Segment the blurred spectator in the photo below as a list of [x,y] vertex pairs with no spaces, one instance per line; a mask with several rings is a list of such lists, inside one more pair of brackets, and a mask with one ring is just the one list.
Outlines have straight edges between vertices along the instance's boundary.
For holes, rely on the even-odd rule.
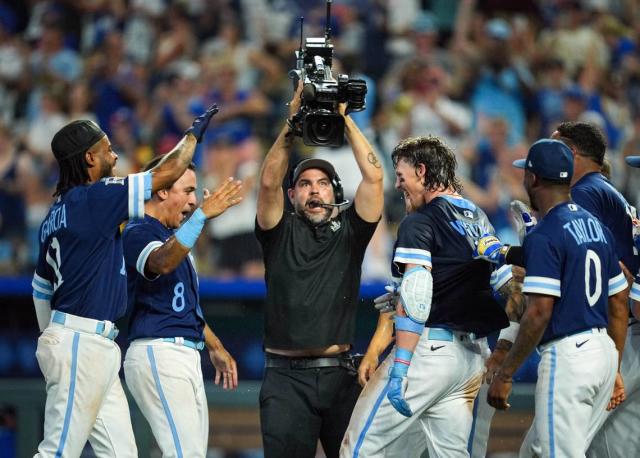
[[497,236],[502,240],[507,240],[512,244],[518,244],[518,237],[511,224],[508,212],[510,202],[515,199],[527,202],[527,196],[522,184],[523,178],[522,173],[513,168],[513,161],[526,156],[526,147],[521,144],[513,147],[508,144],[508,121],[502,117],[488,118],[482,128],[484,135],[478,143],[464,153],[470,163],[471,169],[471,181],[463,180],[463,194],[483,208],[496,231]]
[[24,235],[26,231],[26,203],[24,198],[25,184],[21,176],[18,164],[19,160],[15,140],[7,127],[0,123],[0,273],[5,274],[23,273],[26,266],[26,249]]

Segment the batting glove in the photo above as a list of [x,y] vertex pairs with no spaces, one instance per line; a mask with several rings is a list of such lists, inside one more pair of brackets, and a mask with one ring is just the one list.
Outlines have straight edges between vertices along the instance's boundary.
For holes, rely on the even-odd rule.
[[524,203],[518,200],[515,200],[510,203],[510,208],[512,212],[512,215],[521,244],[522,243],[526,235],[534,228],[537,223],[537,219],[532,214],[532,210]]
[[386,313],[395,311],[396,305],[399,298],[399,291],[400,283],[392,280],[392,283],[385,286],[386,293],[375,298],[374,301],[374,307],[381,313]]
[[404,397],[405,392],[407,388],[407,374],[410,362],[413,353],[405,349],[396,348],[396,358],[389,374],[390,379],[388,386],[387,397],[394,408],[402,415],[406,417],[411,417],[413,413]]
[[216,104],[213,104],[207,111],[194,119],[192,126],[185,131],[185,135],[192,134],[196,139],[198,143],[200,143],[212,117],[216,114],[219,110]]
[[499,265],[505,264],[506,252],[508,251],[509,245],[503,245],[497,237],[489,234],[484,234],[477,242],[473,255],[474,259],[481,259]]

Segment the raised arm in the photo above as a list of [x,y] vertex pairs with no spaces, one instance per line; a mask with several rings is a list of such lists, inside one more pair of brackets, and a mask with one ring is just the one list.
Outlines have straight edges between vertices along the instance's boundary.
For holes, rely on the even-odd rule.
[[242,199],[239,195],[242,186],[241,182],[228,178],[213,194],[209,194],[208,190],[204,189],[204,198],[201,206],[184,223],[178,231],[163,244],[150,253],[145,264],[145,272],[150,277],[167,274],[175,270],[188,254],[199,236],[206,220],[216,217],[223,213],[226,209],[239,203]]
[[200,143],[209,123],[211,119],[218,111],[218,107],[214,103],[206,112],[195,118],[191,127],[186,131],[184,136],[178,143],[154,168],[150,170],[152,179],[151,192],[155,192],[161,189],[165,189],[169,187],[177,180],[181,177],[191,162],[195,151],[196,143]]
[[383,171],[382,166],[373,149],[365,137],[361,132],[353,120],[348,116],[344,116],[345,122],[345,132],[352,149],[356,161],[362,175],[362,180],[357,189],[354,202],[356,211],[361,218],[368,222],[376,222],[381,218],[384,201],[383,192]]
[[[286,122],[264,160],[260,172],[258,188],[257,213],[257,221],[260,228],[264,230],[269,230],[276,226],[282,217],[284,209],[284,197],[282,186],[288,167],[290,154],[294,138],[294,133]],[[300,107],[302,86],[300,83],[289,105],[289,113],[290,117],[297,113]]]

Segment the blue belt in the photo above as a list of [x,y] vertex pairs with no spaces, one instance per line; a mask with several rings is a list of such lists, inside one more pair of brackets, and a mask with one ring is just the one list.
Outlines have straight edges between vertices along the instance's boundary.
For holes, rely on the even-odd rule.
[[428,336],[427,336],[429,340],[443,341],[447,341],[452,342],[454,336],[453,332],[447,329],[439,328],[429,328],[428,332]]
[[196,350],[200,350],[204,349],[205,345],[203,341],[193,341],[188,339],[180,338],[175,338],[169,337],[167,338],[163,338],[163,341],[185,346]]
[[[54,323],[59,324],[68,328],[84,332],[98,334],[113,341],[118,335],[119,331],[113,323],[106,321],[98,321],[93,319],[81,317],[55,310],[53,313],[51,320]],[[110,326],[110,329],[105,334],[105,332]]]

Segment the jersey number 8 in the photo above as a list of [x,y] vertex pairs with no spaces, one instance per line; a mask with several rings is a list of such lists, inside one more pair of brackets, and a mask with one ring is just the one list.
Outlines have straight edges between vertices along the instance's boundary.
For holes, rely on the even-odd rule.
[[181,312],[185,306],[184,291],[184,285],[182,282],[178,282],[174,288],[174,296],[172,302],[172,306],[173,310],[177,312]]

